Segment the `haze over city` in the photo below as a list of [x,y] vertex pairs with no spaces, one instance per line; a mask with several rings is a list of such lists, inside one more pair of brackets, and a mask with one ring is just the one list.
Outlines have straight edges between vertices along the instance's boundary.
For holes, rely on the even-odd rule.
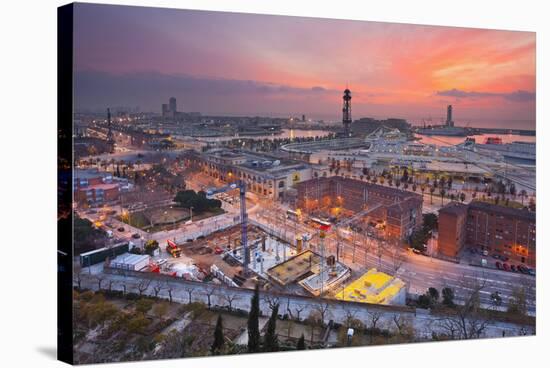
[[145,111],[159,111],[161,103],[171,96],[177,97],[183,111],[197,111],[207,114],[288,116],[302,113],[313,119],[339,120],[341,91],[347,86],[353,91],[353,118],[370,117],[400,117],[415,123],[430,118],[437,124],[444,115],[444,106],[454,105],[457,125],[489,127],[535,129],[535,33],[303,18],[135,7],[122,7],[80,4],[75,13],[75,99],[77,109],[104,110],[105,106],[138,106]]

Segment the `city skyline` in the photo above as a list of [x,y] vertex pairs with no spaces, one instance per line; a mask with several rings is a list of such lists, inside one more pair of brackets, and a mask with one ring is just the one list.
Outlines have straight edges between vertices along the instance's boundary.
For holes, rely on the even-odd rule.
[[[455,106],[456,125],[470,124],[490,127],[535,128],[535,34],[530,32],[504,31],[341,20],[166,9],[153,9],[82,4],[76,11],[75,46],[75,91],[77,108],[96,109],[109,105],[141,106],[143,110],[160,112],[161,103],[171,96],[177,97],[183,111],[199,111],[206,114],[290,116],[303,114],[316,119],[339,120],[340,96],[346,85],[352,90],[354,107],[351,117],[403,117],[415,123],[431,117],[433,125],[440,123],[448,104]],[[146,27],[149,21],[162,26],[153,28]]]

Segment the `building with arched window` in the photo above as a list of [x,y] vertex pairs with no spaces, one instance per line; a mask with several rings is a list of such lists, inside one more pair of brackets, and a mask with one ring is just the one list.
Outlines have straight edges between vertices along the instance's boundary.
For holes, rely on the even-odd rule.
[[247,186],[247,191],[267,198],[278,199],[282,198],[285,192],[291,191],[295,184],[312,178],[312,169],[310,164],[292,160],[275,158],[270,156],[232,150],[219,149],[200,153],[191,151],[187,153],[187,160],[192,160],[194,165],[198,166],[202,172],[212,177],[228,183],[238,179],[243,180]]

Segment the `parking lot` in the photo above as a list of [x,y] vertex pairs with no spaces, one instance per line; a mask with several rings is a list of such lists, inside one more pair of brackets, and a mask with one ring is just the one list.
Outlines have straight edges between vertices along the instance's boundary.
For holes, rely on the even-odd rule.
[[461,252],[459,256],[464,262],[473,265],[502,270],[504,272],[512,272],[535,276],[535,270],[516,260],[511,259],[507,256],[487,251],[488,250],[482,251],[481,249],[472,247],[465,247]]

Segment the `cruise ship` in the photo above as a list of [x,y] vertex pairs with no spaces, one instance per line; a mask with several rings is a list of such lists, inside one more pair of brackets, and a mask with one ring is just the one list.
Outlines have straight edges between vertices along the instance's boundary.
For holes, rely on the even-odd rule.
[[427,135],[430,136],[434,135],[439,136],[452,136],[465,137],[469,135],[468,129],[458,126],[454,126],[442,125],[440,126],[435,126],[417,129],[416,133],[423,135]]
[[476,143],[474,138],[467,138],[464,144],[464,148],[477,151],[481,153],[485,152],[491,154],[497,154],[506,159],[520,163],[532,164],[536,164],[536,144],[533,142],[526,142],[516,141],[509,143],[503,143],[501,138],[497,137],[487,137],[483,144]]

